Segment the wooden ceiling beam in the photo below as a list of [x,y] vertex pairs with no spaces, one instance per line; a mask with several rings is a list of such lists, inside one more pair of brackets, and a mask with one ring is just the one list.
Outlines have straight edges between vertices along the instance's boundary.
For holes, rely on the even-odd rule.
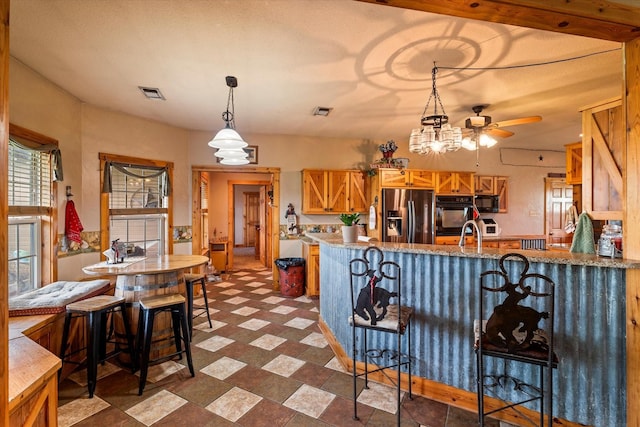
[[357,0],[359,1],[458,17],[492,22],[563,33],[619,42],[627,42],[640,37],[640,7],[634,7],[602,0],[436,0]]

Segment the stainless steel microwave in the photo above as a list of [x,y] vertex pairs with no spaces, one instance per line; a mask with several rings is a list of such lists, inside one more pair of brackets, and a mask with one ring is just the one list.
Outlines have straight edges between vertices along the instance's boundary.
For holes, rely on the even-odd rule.
[[498,195],[476,195],[474,199],[475,206],[480,213],[495,213],[499,212],[500,198]]

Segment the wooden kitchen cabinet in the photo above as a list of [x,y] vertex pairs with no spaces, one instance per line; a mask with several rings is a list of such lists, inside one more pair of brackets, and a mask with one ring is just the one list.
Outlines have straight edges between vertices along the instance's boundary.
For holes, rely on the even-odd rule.
[[474,174],[470,172],[437,172],[436,181],[436,194],[465,194],[474,195]]
[[627,132],[625,125],[623,104],[620,98],[615,98],[582,108],[582,209],[588,212],[592,220],[623,220],[623,180],[624,161],[623,156]]
[[348,171],[348,182],[347,207],[347,212],[367,212],[369,207],[369,200],[366,185],[367,181],[365,172],[357,170],[359,171]]
[[303,257],[305,260],[306,297],[310,297],[319,296],[320,291],[319,287],[320,283],[319,277],[320,271],[319,265],[320,261],[320,253],[318,244],[311,244],[303,243]]
[[[435,240],[435,244],[440,245],[459,245],[460,240],[460,236],[436,236]],[[475,244],[475,238],[472,236],[465,236],[465,245],[471,245]]]
[[504,176],[475,175],[474,179],[475,187],[475,195],[496,195],[500,196],[499,201],[499,213],[504,213],[508,212],[508,177]]
[[495,195],[495,178],[497,178],[493,176],[477,175],[474,177],[475,183],[475,194],[490,195]]
[[348,212],[366,212],[368,204],[364,172],[357,170],[302,170],[302,176],[303,180],[302,213],[307,214],[338,214]]
[[384,169],[379,170],[380,178],[380,183],[381,187],[402,187],[425,188],[435,188],[436,182],[435,177],[436,173],[434,171],[420,170],[414,170]]
[[486,248],[507,249],[521,249],[521,244],[520,240],[508,239],[510,240],[483,240],[482,247]]
[[496,176],[494,183],[494,194],[499,196],[499,213],[508,213],[508,177],[504,176]]
[[572,185],[577,185],[582,184],[582,141],[570,144],[565,146],[566,152],[566,183]]

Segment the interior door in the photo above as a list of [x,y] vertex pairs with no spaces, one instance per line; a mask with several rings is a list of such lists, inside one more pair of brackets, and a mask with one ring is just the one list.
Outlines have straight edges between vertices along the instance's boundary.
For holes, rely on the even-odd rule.
[[545,193],[546,197],[545,203],[546,209],[546,219],[545,224],[548,244],[570,244],[572,240],[573,234],[567,234],[564,229],[567,211],[573,202],[573,186],[566,184],[565,179],[558,179],[548,178],[545,183],[546,189]]
[[257,227],[260,225],[259,216],[260,195],[259,192],[244,192],[244,203],[243,212],[244,219],[243,223],[244,243],[245,248],[255,246],[256,240]]
[[267,186],[261,186],[259,193],[259,213],[258,217],[259,223],[258,235],[259,243],[258,247],[260,252],[255,255],[259,257],[262,264],[266,266],[270,266],[270,261],[267,256],[267,248],[266,241],[268,234],[268,226],[267,215],[268,209]]

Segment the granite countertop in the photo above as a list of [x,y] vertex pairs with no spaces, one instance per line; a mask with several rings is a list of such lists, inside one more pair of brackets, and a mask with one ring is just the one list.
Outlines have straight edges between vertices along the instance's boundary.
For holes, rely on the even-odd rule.
[[594,254],[585,254],[560,251],[530,250],[503,249],[491,248],[478,248],[475,244],[462,247],[451,245],[439,245],[417,244],[382,242],[370,242],[344,243],[340,235],[325,233],[307,233],[307,237],[322,244],[327,244],[333,246],[357,249],[374,245],[385,251],[424,254],[432,254],[444,256],[451,256],[498,259],[507,253],[520,253],[524,255],[532,262],[538,262],[556,264],[581,265],[614,268],[640,268],[640,260],[634,260],[622,258],[616,258],[600,257]]

